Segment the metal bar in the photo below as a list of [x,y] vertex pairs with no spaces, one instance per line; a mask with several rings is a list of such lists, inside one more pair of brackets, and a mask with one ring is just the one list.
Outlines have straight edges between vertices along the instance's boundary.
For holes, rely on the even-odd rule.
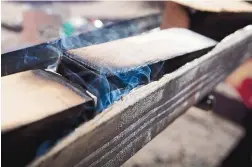
[[90,32],[60,39],[45,43],[14,51],[2,54],[1,57],[1,75],[3,76],[23,71],[35,69],[46,69],[50,65],[56,64],[60,56],[62,56],[62,50],[67,50],[76,48],[83,47],[106,42],[119,39],[124,38],[142,33],[148,30],[155,28],[159,26],[161,22],[161,18],[160,14],[155,14],[157,15],[152,15],[138,18],[119,22]]

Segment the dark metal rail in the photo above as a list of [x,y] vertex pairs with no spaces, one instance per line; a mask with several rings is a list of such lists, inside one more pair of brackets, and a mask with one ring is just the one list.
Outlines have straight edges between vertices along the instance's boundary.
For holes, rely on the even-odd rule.
[[160,26],[161,21],[161,17],[159,13],[155,15],[152,15],[129,20],[118,22],[114,24],[86,33],[81,34],[52,41],[10,52],[1,55],[1,75],[3,76],[23,71],[34,69],[46,69],[50,65],[56,64],[60,56],[62,56],[62,50],[66,50],[98,44],[127,37],[136,35]]

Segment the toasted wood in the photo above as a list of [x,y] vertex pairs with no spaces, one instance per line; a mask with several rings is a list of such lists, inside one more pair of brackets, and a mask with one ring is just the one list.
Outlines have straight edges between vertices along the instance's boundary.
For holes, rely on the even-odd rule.
[[188,30],[184,29],[174,28],[175,29],[164,30],[147,34],[114,41],[102,44],[94,45],[87,47],[80,48],[67,51],[70,57],[97,71],[97,70],[102,73],[122,72],[146,65],[169,59],[189,53],[194,51],[213,46],[217,43],[216,42],[208,38]]
[[8,130],[19,127],[23,125],[31,123],[52,115],[54,115],[65,110],[78,105],[87,101],[90,99],[77,89],[72,86],[65,80],[61,77],[55,74],[40,70],[33,70],[19,73],[7,76],[1,78],[2,82],[2,122],[1,124],[2,132]]

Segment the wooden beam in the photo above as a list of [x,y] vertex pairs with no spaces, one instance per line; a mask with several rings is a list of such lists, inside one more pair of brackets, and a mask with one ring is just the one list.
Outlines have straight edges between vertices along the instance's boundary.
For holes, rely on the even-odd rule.
[[162,61],[166,60],[199,50],[214,46],[217,43],[213,40],[188,30],[184,29],[174,28],[175,29],[164,30],[143,35],[128,38],[91,46],[79,48],[67,51],[67,55],[71,58],[86,66],[92,69],[101,73],[118,73],[128,71],[140,67]]
[[34,70],[32,71],[23,72],[3,77],[2,78],[2,120],[1,127],[2,131],[4,131],[16,128],[39,120],[44,118],[50,116],[57,114],[72,107],[77,106],[88,101],[91,99],[86,95],[73,86],[68,82],[58,75],[48,72],[40,70]]

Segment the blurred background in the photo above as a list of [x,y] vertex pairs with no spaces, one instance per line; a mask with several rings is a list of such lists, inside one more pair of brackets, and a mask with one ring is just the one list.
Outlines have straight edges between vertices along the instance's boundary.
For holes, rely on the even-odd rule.
[[[154,2],[99,2],[95,1],[75,2],[41,2],[24,1],[20,2],[2,2],[1,33],[1,52],[3,53],[47,41],[90,31],[119,21],[157,13],[162,13],[163,17],[161,28],[181,27],[190,29],[204,35],[219,41],[229,34],[240,28],[252,23],[251,4],[245,2],[231,5],[226,2],[221,4],[229,7],[223,12],[217,11],[221,7],[213,5],[211,9],[205,4],[165,2],[158,1]],[[125,167],[154,166],[174,166],[178,167],[183,166],[231,166],[237,163],[242,165],[252,161],[251,127],[252,89],[252,60],[248,60],[242,65],[223,82],[218,85],[204,100],[195,107],[193,107],[155,138],[135,155],[124,164]]]
[[144,2],[92,2],[88,1],[80,2],[25,2],[2,2],[2,16],[1,20],[2,32],[2,47],[1,45],[2,52],[4,52],[21,47],[32,45],[65,36],[69,36],[93,30],[111,24],[115,22],[133,18],[143,16],[160,12],[160,8],[156,5],[160,3]]

